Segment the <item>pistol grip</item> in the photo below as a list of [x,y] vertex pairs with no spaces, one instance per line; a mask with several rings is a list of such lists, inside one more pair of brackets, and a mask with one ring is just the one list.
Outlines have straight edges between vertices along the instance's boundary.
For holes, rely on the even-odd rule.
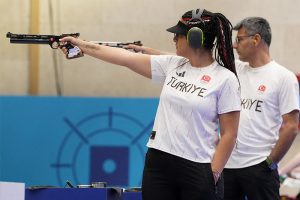
[[84,55],[81,49],[80,48],[69,43],[66,44],[62,47],[65,47],[67,50],[67,58],[70,59],[81,57]]

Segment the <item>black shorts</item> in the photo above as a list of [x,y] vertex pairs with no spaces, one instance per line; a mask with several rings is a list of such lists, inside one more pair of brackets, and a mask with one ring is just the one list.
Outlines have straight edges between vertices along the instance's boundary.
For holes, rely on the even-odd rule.
[[223,174],[224,172],[224,199],[227,200],[278,200],[280,199],[279,190],[280,185],[278,171],[276,170],[270,170],[266,162],[264,161],[256,165],[244,168],[234,169],[224,169]]
[[145,160],[145,165],[143,174],[142,191],[143,200],[216,200],[223,199],[223,180],[222,175],[217,184],[215,185],[210,163],[199,163],[188,160],[157,150],[149,148]]

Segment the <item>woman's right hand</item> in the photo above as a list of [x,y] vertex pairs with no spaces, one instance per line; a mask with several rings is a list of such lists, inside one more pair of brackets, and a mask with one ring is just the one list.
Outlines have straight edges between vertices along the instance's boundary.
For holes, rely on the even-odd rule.
[[65,38],[61,38],[60,41],[62,45],[61,44],[60,48],[62,51],[66,56],[66,58],[71,59],[81,57],[83,56],[83,53],[81,49],[76,45],[74,44],[77,44],[76,38],[72,37],[63,37]]
[[124,46],[125,49],[134,51],[135,52],[145,53],[145,49],[146,47],[133,44],[129,44],[129,45]]

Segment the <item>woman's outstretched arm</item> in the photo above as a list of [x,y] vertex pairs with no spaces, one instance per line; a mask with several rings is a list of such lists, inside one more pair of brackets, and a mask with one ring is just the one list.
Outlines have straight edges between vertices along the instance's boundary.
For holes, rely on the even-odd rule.
[[[151,66],[150,55],[134,53],[124,49],[112,47],[105,46],[82,40],[78,38],[70,37],[65,37],[59,40],[63,43],[69,43],[81,49],[84,54],[94,57],[106,62],[127,67],[133,71],[148,78],[151,78]],[[67,55],[67,49],[62,47],[63,52]]]

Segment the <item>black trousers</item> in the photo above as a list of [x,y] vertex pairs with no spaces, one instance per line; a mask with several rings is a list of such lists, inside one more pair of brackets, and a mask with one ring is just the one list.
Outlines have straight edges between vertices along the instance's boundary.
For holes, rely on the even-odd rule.
[[143,174],[142,189],[142,194],[143,200],[215,200],[222,199],[223,195],[223,178],[221,177],[215,186],[210,163],[199,163],[190,161],[164,152],[149,148],[145,160],[145,165]]
[[268,164],[264,161],[256,165],[244,168],[236,169],[224,169],[223,174],[224,172],[224,199],[227,200],[278,200],[280,199],[279,190],[280,185],[278,171],[276,170],[270,170],[267,165]]

